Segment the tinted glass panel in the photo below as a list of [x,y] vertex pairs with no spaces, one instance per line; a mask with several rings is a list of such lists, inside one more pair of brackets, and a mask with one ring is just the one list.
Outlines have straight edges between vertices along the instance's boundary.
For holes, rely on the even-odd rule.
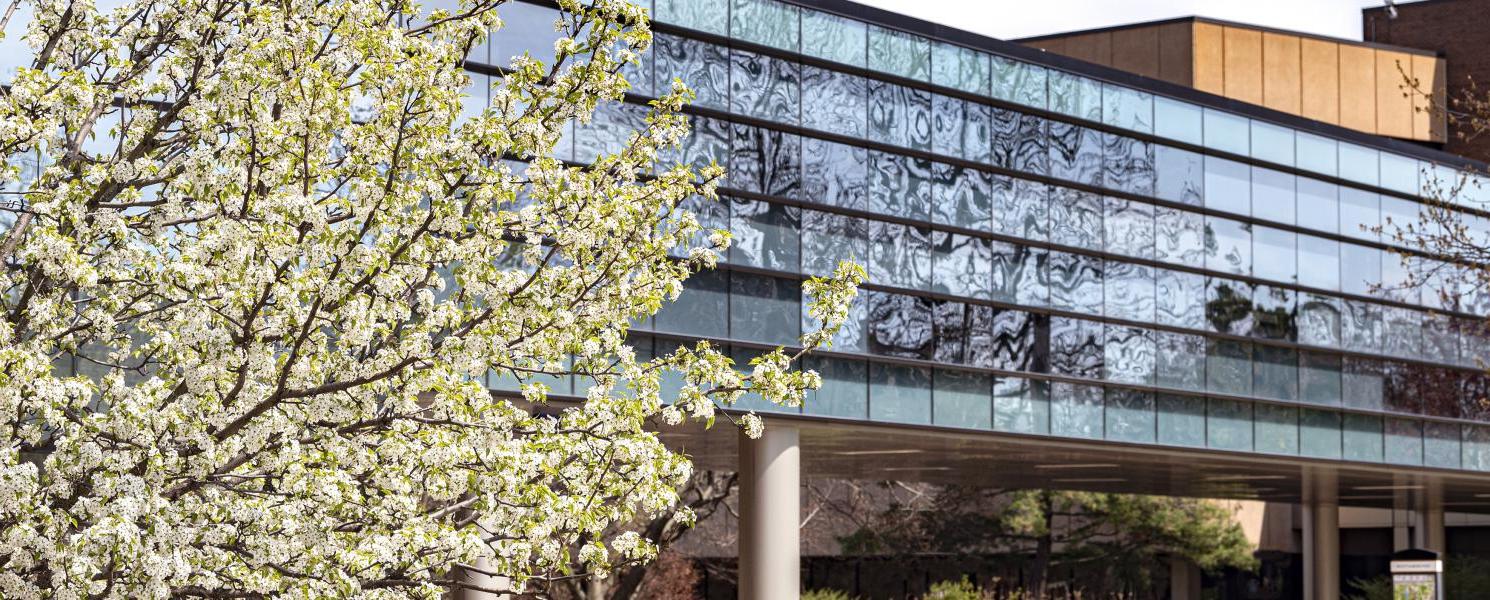
[[[797,281],[740,273],[731,273],[729,317],[730,321],[730,336],[739,339],[774,344],[796,344],[800,333],[800,285]],[[716,313],[712,318],[717,320],[722,313]]]
[[1157,396],[1157,439],[1159,444],[1195,447],[1203,447],[1206,443],[1206,402],[1204,398],[1163,394]]
[[[866,61],[867,27],[864,22],[806,9],[802,15],[802,50],[804,54],[855,66],[864,66]],[[685,2],[688,0],[670,0],[674,2]]]
[[995,417],[994,426],[995,430],[1025,433],[1048,433],[1050,423],[1049,384],[1044,382],[1019,378],[998,378],[995,383]]
[[992,378],[985,374],[937,369],[934,373],[933,407],[934,423],[947,426],[986,429],[992,426]]
[[871,220],[869,224],[870,259],[867,271],[870,281],[883,285],[925,290],[930,284],[930,233],[928,229]]
[[1051,433],[1055,435],[1084,438],[1099,439],[1103,437],[1104,422],[1103,407],[1103,389],[1099,387],[1056,382],[1051,384]]
[[818,372],[823,382],[822,387],[812,392],[803,406],[803,413],[810,414],[864,419],[868,417],[868,362],[814,356],[808,358],[809,368]]
[[930,41],[922,37],[898,31],[886,29],[871,25],[869,29],[869,68],[903,77],[925,81],[929,79],[930,71]]
[[1209,399],[1207,421],[1207,445],[1212,448],[1228,450],[1251,451],[1253,445],[1252,416],[1252,405],[1245,402],[1216,399]]
[[876,363],[870,365],[870,419],[884,421],[911,423],[929,423],[931,419],[931,379],[929,369]]
[[932,358],[933,334],[932,305],[928,299],[882,292],[870,291],[866,293],[867,314],[868,350],[874,354],[928,360]]
[[810,128],[853,137],[864,137],[866,132],[867,106],[867,81],[860,76],[804,65],[802,69],[802,105],[806,108],[802,115],[803,125]]
[[734,38],[795,52],[799,49],[799,36],[798,21],[800,9],[796,6],[773,0],[734,0],[731,9],[731,34]]
[[1109,388],[1106,392],[1106,439],[1140,443],[1151,443],[1155,441],[1156,430],[1155,399],[1152,393],[1125,389]]
[[1047,68],[997,56],[991,56],[992,80],[992,93],[993,97],[1029,106],[1045,108],[1047,104]]
[[1153,95],[1133,89],[1109,84],[1103,84],[1103,122],[1109,125],[1146,133],[1153,132]]
[[[725,48],[690,39],[658,34],[653,52],[657,73],[662,74],[672,74],[686,83],[696,94],[693,105],[724,110],[728,108],[730,60]],[[701,6],[717,3],[723,4],[722,0],[695,3],[690,0],[662,0],[680,6]],[[719,26],[723,27],[722,11]],[[659,5],[659,15],[662,9]]]
[[1254,405],[1255,431],[1255,451],[1268,453],[1293,455],[1299,453],[1299,434],[1298,409],[1294,407],[1262,404]]

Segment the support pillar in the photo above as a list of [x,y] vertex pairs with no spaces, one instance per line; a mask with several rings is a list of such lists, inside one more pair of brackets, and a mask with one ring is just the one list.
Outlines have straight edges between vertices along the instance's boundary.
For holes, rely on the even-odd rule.
[[1441,558],[1446,554],[1446,537],[1444,515],[1441,498],[1428,498],[1423,507],[1418,513],[1418,525],[1416,529],[1415,544],[1417,548],[1438,552]]
[[1201,573],[1199,567],[1186,558],[1178,556],[1172,556],[1169,563],[1170,581],[1170,600],[1200,600],[1202,589]]
[[1304,579],[1306,600],[1336,600],[1340,599],[1339,546],[1339,512],[1337,503],[1332,500],[1317,500],[1303,507],[1304,525]]
[[797,600],[800,596],[800,465],[799,432],[796,428],[768,422],[760,438],[752,440],[741,434],[739,453],[740,522],[739,527],[739,599],[744,600]]

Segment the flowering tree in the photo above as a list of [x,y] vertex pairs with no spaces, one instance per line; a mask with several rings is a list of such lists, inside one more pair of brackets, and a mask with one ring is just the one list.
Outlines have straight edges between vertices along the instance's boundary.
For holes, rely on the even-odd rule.
[[[563,0],[552,65],[522,56],[494,87],[485,113],[462,120],[463,57],[488,35],[502,36],[502,0],[465,0],[458,7],[430,10],[405,0],[141,0],[101,12],[86,0],[42,0],[3,12],[6,22],[24,17],[33,60],[0,95],[0,148],[9,157],[0,220],[0,597],[433,597],[462,584],[459,565],[533,589],[582,569],[603,570],[654,555],[652,543],[611,526],[672,507],[691,466],[648,430],[660,421],[713,420],[716,408],[748,392],[792,404],[819,381],[780,349],[739,367],[705,343],[646,360],[627,346],[627,326],[677,297],[689,272],[711,266],[729,236],[715,231],[700,245],[696,220],[678,205],[691,195],[712,196],[720,168],[653,168],[660,152],[686,135],[687,89],[674,83],[625,147],[586,166],[569,166],[551,157],[565,127],[627,91],[622,69],[650,42],[645,12],[620,0]],[[842,321],[862,271],[846,263],[835,278],[807,283],[819,329],[803,337],[804,350],[824,345]],[[583,397],[550,404],[543,378],[574,376]],[[521,398],[496,398],[482,382],[489,373],[523,380]],[[665,373],[683,380],[682,391],[665,398],[658,382]],[[760,421],[748,416],[739,423],[754,435]]]

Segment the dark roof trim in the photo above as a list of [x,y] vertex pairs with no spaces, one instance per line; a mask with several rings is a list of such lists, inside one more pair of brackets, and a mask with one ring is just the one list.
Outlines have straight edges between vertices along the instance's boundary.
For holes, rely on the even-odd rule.
[[965,46],[1048,67],[1068,71],[1092,78],[1210,107],[1367,147],[1388,151],[1440,164],[1484,172],[1490,165],[1410,142],[1366,133],[1278,111],[1171,83],[1029,47],[1018,43],[1002,40],[844,0],[784,0],[797,5],[856,19],[887,28],[901,30],[944,42]]
[[1306,32],[1296,31],[1194,15],[1161,20],[1132,23],[1019,38],[1011,41],[1021,43],[1026,43],[1115,31],[1154,27],[1178,23],[1205,23],[1228,27],[1245,29],[1324,41],[1355,46],[1366,47],[1426,56],[1438,56],[1437,52],[1431,50],[1373,42],[1347,39]]

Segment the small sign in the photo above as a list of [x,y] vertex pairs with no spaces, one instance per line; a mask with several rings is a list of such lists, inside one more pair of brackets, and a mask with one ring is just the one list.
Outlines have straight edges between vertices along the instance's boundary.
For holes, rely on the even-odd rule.
[[1443,572],[1443,561],[1439,560],[1395,560],[1390,562],[1390,569],[1392,573],[1439,573]]
[[1398,573],[1393,575],[1393,600],[1438,600],[1436,574],[1408,574]]

